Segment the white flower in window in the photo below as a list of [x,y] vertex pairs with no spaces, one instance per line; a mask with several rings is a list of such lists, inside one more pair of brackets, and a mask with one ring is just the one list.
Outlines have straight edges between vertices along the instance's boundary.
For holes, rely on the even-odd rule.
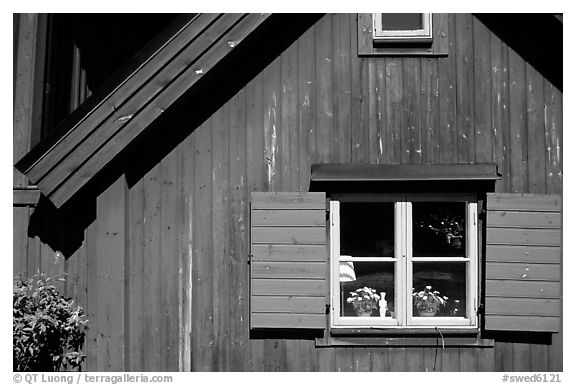
[[355,311],[358,316],[369,317],[371,316],[372,311],[378,308],[378,304],[380,297],[375,290],[367,287],[362,287],[353,292],[350,292],[350,297],[346,298],[347,303],[351,303],[353,306]]
[[435,316],[441,306],[445,306],[449,297],[439,295],[441,294],[437,291],[432,291],[432,286],[426,286],[424,290],[417,293],[413,293],[414,303],[415,306],[418,311],[420,316]]

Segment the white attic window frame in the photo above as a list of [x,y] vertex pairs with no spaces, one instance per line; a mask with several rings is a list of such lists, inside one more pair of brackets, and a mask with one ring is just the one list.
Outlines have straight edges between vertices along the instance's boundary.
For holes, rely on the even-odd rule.
[[377,42],[419,42],[424,43],[433,41],[432,13],[422,13],[423,23],[423,29],[403,30],[395,30],[385,29],[386,27],[382,25],[382,13],[372,13],[373,27],[373,39]]

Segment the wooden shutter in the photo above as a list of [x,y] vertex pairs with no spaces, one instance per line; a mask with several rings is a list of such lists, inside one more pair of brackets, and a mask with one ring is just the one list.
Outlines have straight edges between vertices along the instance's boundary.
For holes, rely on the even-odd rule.
[[491,330],[538,331],[558,332],[560,327],[561,269],[561,197],[556,195],[513,194],[487,194],[486,274],[485,329]]
[[325,193],[271,193],[253,192],[251,203],[251,278],[250,319],[251,328],[283,328],[322,329],[326,327],[326,307],[329,290],[328,281],[329,274],[326,221],[326,204]]

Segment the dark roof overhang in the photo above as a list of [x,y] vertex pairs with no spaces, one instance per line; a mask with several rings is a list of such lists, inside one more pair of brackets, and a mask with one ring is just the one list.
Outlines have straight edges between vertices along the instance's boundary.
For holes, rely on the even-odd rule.
[[311,180],[319,182],[350,181],[442,181],[469,180],[496,180],[500,179],[496,164],[350,164],[322,163],[312,165],[311,174]]
[[393,192],[467,192],[480,193],[493,190],[495,183],[502,176],[498,173],[497,164],[350,164],[323,163],[311,165],[311,191],[354,192]]

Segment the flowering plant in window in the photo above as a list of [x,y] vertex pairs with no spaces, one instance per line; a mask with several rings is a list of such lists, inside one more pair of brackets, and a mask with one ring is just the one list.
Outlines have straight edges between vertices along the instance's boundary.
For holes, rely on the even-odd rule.
[[437,290],[432,291],[432,286],[426,286],[425,289],[418,292],[412,293],[414,305],[419,312],[421,316],[434,316],[438,311],[441,305],[443,306],[447,304],[448,297],[439,295],[441,294]]
[[373,310],[378,308],[378,301],[380,300],[380,296],[376,292],[376,290],[367,287],[363,287],[356,290],[357,291],[350,292],[350,296],[349,296],[346,301],[352,304],[356,313],[360,316],[370,316]]

